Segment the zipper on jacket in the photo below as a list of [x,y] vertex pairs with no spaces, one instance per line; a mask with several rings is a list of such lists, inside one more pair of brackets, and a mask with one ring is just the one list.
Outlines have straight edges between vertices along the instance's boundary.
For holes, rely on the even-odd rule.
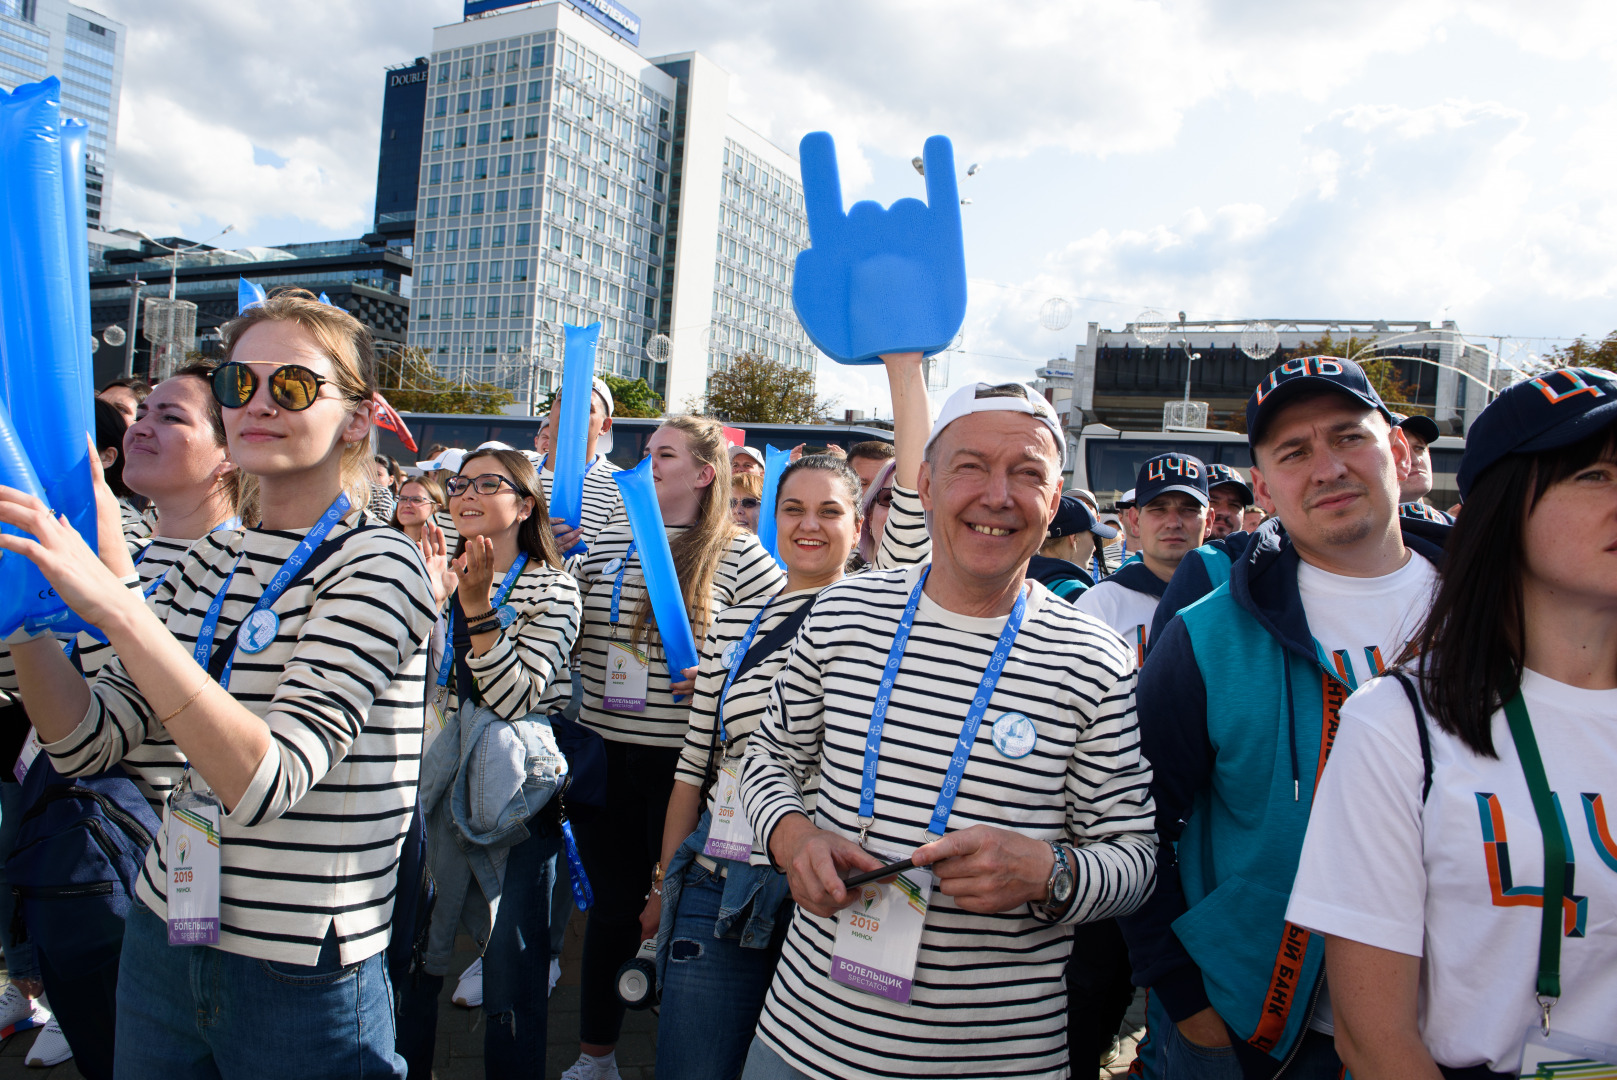
[[1322,969],[1319,974],[1309,1002],[1308,1010],[1304,1017],[1299,1034],[1291,1050],[1276,1072],[1272,1075],[1271,1080],[1277,1080],[1293,1062],[1298,1055],[1309,1031],[1312,1020],[1317,1008],[1318,1001],[1325,985],[1325,973],[1322,960]]

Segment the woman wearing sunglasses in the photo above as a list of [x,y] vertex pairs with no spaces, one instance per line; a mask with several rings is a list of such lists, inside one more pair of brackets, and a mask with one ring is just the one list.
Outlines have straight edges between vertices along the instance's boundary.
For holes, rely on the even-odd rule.
[[[585,934],[581,1014],[582,1056],[564,1075],[565,1080],[616,1080],[615,1050],[624,1010],[615,990],[617,968],[632,957],[641,939],[639,917],[654,877],[665,813],[688,717],[690,681],[672,684],[643,582],[635,538],[626,524],[604,528],[575,570],[586,593],[579,666],[583,687],[582,721],[604,736],[607,762],[607,802],[603,808],[569,807],[594,898]],[[716,611],[778,591],[783,575],[754,535],[738,530],[729,517],[730,471],[721,423],[710,419],[677,415],[654,431],[648,443],[658,502],[696,641],[704,638]],[[634,677],[610,691],[607,686],[608,665]]]
[[761,507],[762,479],[761,474],[744,474],[732,477],[729,505],[731,518],[737,526],[751,533],[757,534]]
[[420,554],[407,538],[365,516],[375,360],[369,331],[351,316],[300,291],[273,296],[224,327],[226,361],[212,375],[233,462],[259,482],[261,522],[254,528],[211,533],[196,542],[147,602],[35,499],[0,488],[0,519],[37,537],[0,536],[0,548],[31,558],[76,613],[105,632],[116,654],[94,685],[59,677],[31,714],[48,751],[62,769],[85,774],[114,764],[143,743],[186,770],[145,866],[127,923],[118,992],[116,1070],[119,1077],[262,1076],[267,1064],[299,1076],[402,1075],[384,963],[400,852],[413,809],[421,741],[421,688],[434,605]]
[[[439,993],[462,925],[480,945],[485,1069],[489,1078],[526,1076],[545,1058],[548,990],[550,900],[561,833],[555,809],[548,803],[530,814],[530,802],[548,799],[555,786],[556,752],[546,717],[565,708],[572,692],[568,661],[579,631],[583,604],[576,581],[562,569],[538,474],[524,454],[513,450],[472,451],[448,483],[449,507],[463,538],[451,564],[439,528],[427,522],[422,543],[429,569],[454,591],[449,614],[451,648],[431,666],[430,709],[448,721],[424,760],[422,792],[429,830],[429,861],[438,890],[424,960],[426,974],[404,990],[407,1029],[400,1043],[413,1072],[430,1073]],[[484,764],[532,759],[522,746],[537,739],[554,754],[539,765],[543,777]],[[452,810],[455,787],[464,778],[470,812],[463,816]]]
[[1439,593],[1399,672],[1366,684],[1343,705],[1339,733],[1318,789],[1287,914],[1289,922],[1325,936],[1325,965],[1338,1052],[1355,1077],[1487,1078],[1500,1075],[1613,1075],[1617,1052],[1617,719],[1617,379],[1602,371],[1563,368],[1508,387],[1473,423],[1457,475],[1464,505],[1448,540]]
[[[839,458],[807,455],[785,469],[780,479],[776,513],[778,547],[788,571],[781,593],[736,604],[718,613],[704,643],[688,724],[667,809],[662,841],[663,883],[653,889],[640,919],[644,937],[660,933],[658,963],[661,988],[657,1075],[675,1080],[734,1080],[744,1064],[790,917],[790,892],[785,876],[766,865],[749,866],[755,845],[736,793],[736,780],[748,737],[761,721],[773,681],[784,664],[793,637],[819,591],[840,578],[859,535],[860,477]],[[672,949],[675,941],[701,943],[697,950]]]

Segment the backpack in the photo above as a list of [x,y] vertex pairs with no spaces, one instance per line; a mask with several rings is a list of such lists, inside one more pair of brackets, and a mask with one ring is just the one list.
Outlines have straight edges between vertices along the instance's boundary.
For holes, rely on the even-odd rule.
[[4,867],[16,901],[12,930],[14,941],[30,940],[58,971],[86,971],[118,958],[137,879],[160,825],[156,814],[120,766],[90,777],[63,778],[53,767],[47,753],[35,758],[23,781],[24,812],[14,848]]

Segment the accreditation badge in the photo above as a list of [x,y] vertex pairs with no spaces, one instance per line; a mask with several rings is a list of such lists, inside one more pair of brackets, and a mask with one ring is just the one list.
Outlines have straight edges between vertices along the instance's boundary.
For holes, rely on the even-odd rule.
[[608,710],[642,712],[646,709],[648,693],[649,658],[639,650],[624,642],[610,641],[607,646],[606,678],[603,696],[603,707]]
[[739,756],[722,760],[710,799],[711,823],[703,854],[709,857],[744,862],[749,859],[753,846],[753,832],[749,821],[742,810],[738,779],[741,762]]
[[450,692],[447,686],[434,687],[434,692],[429,700],[424,723],[422,752],[424,756],[427,749],[447,725],[447,720]]
[[1559,1077],[1595,1080],[1617,1076],[1617,1044],[1598,1042],[1557,1030],[1544,1036],[1541,1026],[1535,1023],[1528,1029],[1519,1075],[1523,1077]]
[[31,726],[14,767],[13,772],[18,784],[23,782],[29,768],[42,749],[42,745],[35,728]]
[[[870,882],[859,887],[859,897],[854,903],[838,912],[830,975],[835,982],[908,1005],[933,881],[932,871],[916,867],[885,883]],[[898,861],[902,856],[872,851],[873,855],[884,862]]]
[[169,945],[217,945],[220,937],[220,856],[222,804],[211,791],[197,791],[189,785],[193,774],[188,771],[185,779],[168,802],[166,810],[167,927]]

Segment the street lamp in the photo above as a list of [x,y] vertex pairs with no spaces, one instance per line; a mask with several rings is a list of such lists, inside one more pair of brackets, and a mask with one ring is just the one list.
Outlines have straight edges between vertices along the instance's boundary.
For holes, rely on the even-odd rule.
[[183,342],[188,349],[196,336],[196,306],[193,302],[176,300],[178,256],[207,246],[209,242],[232,231],[234,226],[230,225],[205,241],[181,246],[167,245],[138,230],[137,235],[153,246],[169,252],[171,267],[169,294],[166,301],[153,298],[146,300],[146,337],[153,344],[148,376],[159,380],[169,374],[170,361]]
[[233,231],[235,226],[232,223],[206,240],[181,247],[171,247],[156,240],[143,231],[136,230],[136,235],[152,245],[170,252],[171,270],[171,278],[168,300],[173,301],[176,297],[177,275],[177,259],[179,254],[190,252],[206,246],[215,240]]

